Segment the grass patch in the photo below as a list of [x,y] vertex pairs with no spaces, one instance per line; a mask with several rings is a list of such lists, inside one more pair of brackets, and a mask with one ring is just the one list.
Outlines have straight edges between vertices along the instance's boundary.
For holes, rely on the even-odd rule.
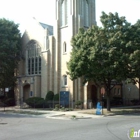
[[[130,108],[124,109],[126,108],[121,109],[123,108],[117,109],[112,108],[111,111],[107,111],[107,109],[103,109],[103,115],[123,115],[130,114],[128,115],[133,114],[140,114],[140,108]],[[96,109],[92,110],[88,110],[90,111],[81,112],[85,114],[96,115]]]
[[114,111],[116,110],[110,111],[116,115],[120,115],[131,114],[139,114],[140,113],[140,109],[125,109],[121,110],[118,110]]
[[77,119],[76,116],[77,115],[73,115],[72,114],[71,119]]

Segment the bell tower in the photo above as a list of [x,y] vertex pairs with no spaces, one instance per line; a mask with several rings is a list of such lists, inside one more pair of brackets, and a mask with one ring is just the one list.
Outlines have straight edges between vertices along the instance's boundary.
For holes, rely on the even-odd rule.
[[55,57],[56,63],[56,70],[55,68],[56,73],[57,73],[55,77],[57,80],[57,85],[56,87],[58,92],[61,91],[69,91],[70,93],[70,99],[73,100],[80,100],[81,92],[81,81],[82,80],[78,79],[74,81],[71,81],[69,77],[66,73],[68,71],[67,68],[67,62],[69,61],[70,57],[70,53],[72,49],[72,47],[70,43],[71,41],[72,36],[78,33],[79,28],[83,27],[83,28],[87,29],[94,24],[96,24],[95,9],[95,0],[56,0],[55,4],[56,8],[55,7],[56,11],[56,22],[54,32],[55,30],[54,34],[56,38],[56,59]]
[[73,22],[71,23],[75,26],[74,30],[77,26],[78,30],[80,27],[84,27],[87,28],[94,24],[96,24],[95,9],[95,0],[56,0],[56,19],[59,20],[59,27],[65,27],[71,24],[70,21],[72,20]]

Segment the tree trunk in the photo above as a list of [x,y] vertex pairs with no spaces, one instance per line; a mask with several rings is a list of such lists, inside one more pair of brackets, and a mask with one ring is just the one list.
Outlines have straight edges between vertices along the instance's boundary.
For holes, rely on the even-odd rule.
[[107,100],[107,111],[111,111],[110,101],[111,87],[111,81],[112,80],[108,79],[106,84],[106,82],[104,82],[106,86]]
[[140,100],[140,77],[138,83],[139,81],[139,102]]
[[110,96],[108,94],[107,96],[107,111],[111,111],[110,100]]
[[4,103],[3,101],[4,105],[4,113],[5,111],[5,87],[4,90]]

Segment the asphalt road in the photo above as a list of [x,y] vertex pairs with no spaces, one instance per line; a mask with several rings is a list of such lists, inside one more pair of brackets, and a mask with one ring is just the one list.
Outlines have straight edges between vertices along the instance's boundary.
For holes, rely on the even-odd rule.
[[[133,128],[138,131],[140,128],[140,116],[133,115],[121,116],[112,116],[99,118],[91,119],[68,120],[47,119],[43,117],[36,117],[24,115],[16,115],[4,114],[0,113],[0,140],[128,140],[128,138],[127,134],[130,129]],[[134,139],[140,139],[140,138],[131,138]]]

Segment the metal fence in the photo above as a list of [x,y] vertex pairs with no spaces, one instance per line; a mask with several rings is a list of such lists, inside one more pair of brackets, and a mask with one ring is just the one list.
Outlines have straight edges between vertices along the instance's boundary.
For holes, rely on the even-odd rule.
[[[38,107],[38,103],[34,102],[35,103],[31,106],[29,106],[24,102],[20,100],[19,102],[19,106],[22,108],[31,108],[29,107],[35,108],[43,108],[54,109],[56,105],[60,105],[61,109],[62,107],[67,108],[71,108],[73,109],[78,108],[82,108],[80,109],[84,108],[84,102],[83,100],[83,104],[78,106],[77,106],[75,101],[72,101],[68,103],[64,101],[60,101],[62,102],[51,100],[53,101],[48,101],[44,103],[39,105],[39,107]],[[139,99],[129,98],[124,98],[126,99],[122,99],[121,102],[116,101],[115,103],[111,104],[112,107],[121,106],[128,106],[135,105],[133,106],[138,105],[140,105],[140,103]],[[87,101],[87,108],[89,109],[96,108],[96,104],[98,103],[92,103],[92,101]],[[0,102],[0,107],[5,107],[3,106],[7,107],[8,106],[5,102],[1,101]],[[103,105],[105,108],[106,106],[106,100],[104,100]]]
[[[60,101],[62,102],[56,101],[48,101],[44,104],[43,104],[40,106],[38,107],[40,108],[53,109],[58,105],[61,107],[59,108],[66,108],[75,109],[75,108],[79,109],[83,109],[84,107],[84,101],[83,104],[79,105],[76,105],[76,102],[73,101],[69,102],[69,104],[65,101]],[[87,102],[87,107],[88,109],[92,109],[94,107],[95,109],[95,105],[90,101]],[[21,108],[29,108],[32,106],[29,106],[25,103],[20,104],[21,106]],[[39,108],[37,107],[36,107],[37,105],[35,102],[33,106],[32,107],[32,108]]]

